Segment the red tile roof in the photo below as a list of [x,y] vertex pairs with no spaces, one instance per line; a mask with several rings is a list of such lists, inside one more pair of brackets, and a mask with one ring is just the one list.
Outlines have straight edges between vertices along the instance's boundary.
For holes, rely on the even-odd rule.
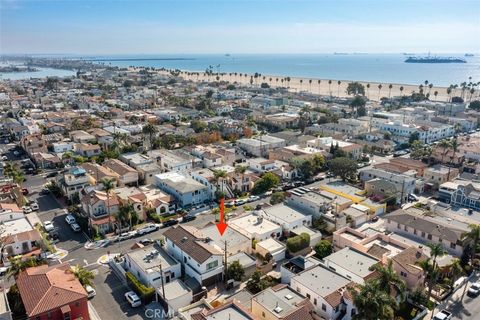
[[17,281],[17,285],[28,317],[33,317],[65,306],[82,299],[86,299],[87,295],[85,289],[70,271],[70,266],[67,262],[62,264],[50,266],[44,265],[27,269],[19,274]]

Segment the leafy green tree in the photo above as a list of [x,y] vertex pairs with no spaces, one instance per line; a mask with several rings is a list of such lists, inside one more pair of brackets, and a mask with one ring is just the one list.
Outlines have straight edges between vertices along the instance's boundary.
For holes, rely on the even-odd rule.
[[425,145],[421,142],[419,140],[415,140],[410,146],[411,148],[411,152],[410,156],[411,158],[419,160],[430,157],[432,150],[430,146]]
[[472,101],[469,105],[469,109],[476,110],[476,111],[480,111],[480,100],[474,100],[476,101]]
[[346,90],[348,95],[360,95],[364,96],[365,94],[365,89],[364,85],[358,82],[353,82],[349,83]]
[[351,180],[355,180],[357,172],[357,162],[352,159],[344,157],[339,157],[329,161],[329,168],[332,173],[336,176],[340,176],[344,181],[348,179]]
[[270,172],[266,172],[260,179],[256,181],[253,188],[252,189],[252,193],[256,195],[259,194],[266,192],[271,189],[275,187],[279,184],[280,180],[280,178],[276,175]]
[[320,240],[314,247],[315,255],[317,258],[322,259],[330,255],[333,251],[333,247],[330,241],[326,240]]
[[229,265],[227,270],[228,278],[228,279],[232,279],[236,281],[242,281],[243,278],[245,274],[245,271],[243,267],[238,260],[235,260]]
[[38,259],[37,257],[29,257],[25,259],[24,259],[20,256],[18,257],[14,257],[10,259],[10,265],[7,270],[7,274],[9,279],[14,276],[15,280],[21,272],[28,268],[33,267],[39,266],[47,263],[46,261],[42,259]]
[[288,238],[286,242],[287,248],[290,252],[296,252],[302,250],[306,248],[310,245],[310,236],[306,233],[300,233],[302,234],[292,237]]
[[270,200],[270,204],[274,205],[280,203],[282,203],[285,199],[285,193],[283,192],[277,192],[273,193]]
[[197,133],[204,132],[207,128],[208,126],[206,122],[198,120],[192,120],[190,124],[190,127]]
[[253,294],[255,294],[259,292],[264,290],[268,286],[268,282],[261,278],[263,274],[259,271],[255,271],[247,282],[246,285],[247,290]]
[[415,141],[419,140],[419,134],[416,130],[415,132],[411,133],[409,139],[409,143],[411,144]]

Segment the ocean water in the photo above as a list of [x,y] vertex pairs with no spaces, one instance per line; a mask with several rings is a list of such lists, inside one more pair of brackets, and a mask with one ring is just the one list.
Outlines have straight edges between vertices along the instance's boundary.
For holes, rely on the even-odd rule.
[[[204,71],[211,65],[214,72],[260,73],[264,75],[299,77],[339,80],[361,80],[374,82],[410,84],[418,85],[427,80],[437,86],[447,86],[469,81],[470,76],[474,82],[480,81],[480,54],[473,57],[463,57],[463,54],[449,55],[464,58],[468,63],[425,64],[413,63],[405,63],[406,55],[398,54],[273,54],[209,55],[163,55],[122,55],[95,57],[102,59],[111,59],[102,63],[120,66],[136,66],[161,67],[193,71]],[[116,61],[112,59],[147,59],[157,58],[166,60],[140,60]]]
[[[480,54],[473,57],[465,57],[461,54],[441,55],[460,57],[466,59],[467,63],[425,64],[413,63],[405,63],[406,55],[400,54],[232,54],[228,56],[224,54],[151,54],[147,55],[119,55],[97,56],[69,56],[64,58],[94,59],[96,63],[125,67],[132,66],[139,66],[197,71],[204,71],[212,65],[214,72],[260,73],[264,75],[299,77],[338,80],[354,80],[398,84],[409,84],[418,85],[427,80],[437,86],[446,86],[471,81],[475,82],[480,81]],[[45,69],[35,73],[0,74],[0,79],[19,79],[27,77],[42,77],[51,75],[62,76],[70,75],[70,71]],[[122,62],[121,59],[129,59]]]

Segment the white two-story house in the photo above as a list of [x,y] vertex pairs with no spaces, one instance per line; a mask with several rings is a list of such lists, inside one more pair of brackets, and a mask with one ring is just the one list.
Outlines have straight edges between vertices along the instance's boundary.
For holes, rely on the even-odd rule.
[[194,278],[203,286],[211,285],[222,280],[224,267],[223,266],[223,256],[222,252],[214,247],[208,237],[204,237],[196,228],[188,226],[173,227],[165,231],[165,245],[166,251],[182,264],[182,273]]

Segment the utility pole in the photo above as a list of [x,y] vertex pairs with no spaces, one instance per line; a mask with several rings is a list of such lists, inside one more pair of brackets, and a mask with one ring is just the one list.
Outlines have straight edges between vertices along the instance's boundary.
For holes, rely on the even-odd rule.
[[403,178],[402,186],[401,195],[401,205],[403,205],[404,199],[403,201],[404,197],[404,190],[405,182],[405,178]]
[[227,284],[228,278],[228,269],[227,252],[227,242],[225,239],[224,244],[224,277],[224,283]]
[[164,282],[163,273],[162,265],[161,263],[159,264],[161,279],[162,293],[164,301],[166,299],[165,294]]

